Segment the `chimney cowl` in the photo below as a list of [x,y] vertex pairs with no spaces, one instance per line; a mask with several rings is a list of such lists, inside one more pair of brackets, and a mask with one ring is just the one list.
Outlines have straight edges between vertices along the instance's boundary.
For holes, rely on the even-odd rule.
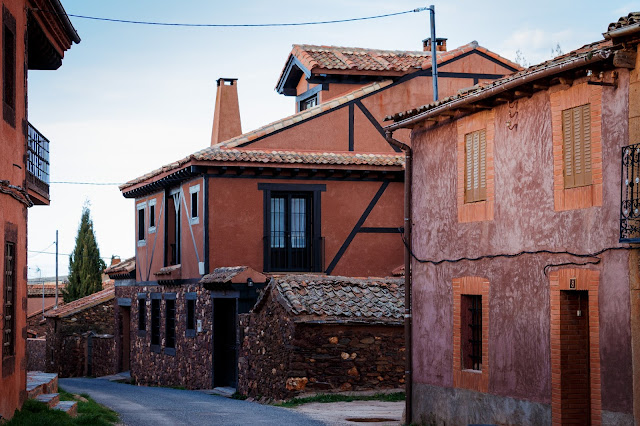
[[220,83],[227,85],[235,85],[235,82],[239,79],[235,78],[220,78],[216,80],[217,86],[219,86],[222,84]]
[[[446,43],[448,39],[446,38],[439,38],[437,36],[435,40],[436,44],[436,51],[443,52],[447,51],[447,47]],[[423,40],[422,39],[423,45],[423,51],[427,52],[431,51],[431,38],[427,38]]]

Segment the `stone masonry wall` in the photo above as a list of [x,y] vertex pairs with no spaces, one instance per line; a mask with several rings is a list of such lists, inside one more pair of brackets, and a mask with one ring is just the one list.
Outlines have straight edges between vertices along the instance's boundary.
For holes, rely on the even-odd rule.
[[305,392],[326,392],[353,391],[398,388],[404,386],[404,369],[405,357],[403,328],[399,325],[345,325],[294,323],[279,303],[270,301],[257,313],[240,316],[241,348],[239,360],[239,375],[238,392],[251,397],[265,397],[278,400],[291,398]]
[[116,350],[115,339],[113,335],[99,335],[95,336],[92,336],[92,370],[91,375],[95,377],[99,377],[117,373],[118,361],[116,354]]
[[103,303],[64,318],[47,318],[46,361],[45,370],[52,373],[56,373],[61,377],[78,377],[86,374],[86,337],[89,331],[98,334],[113,334],[114,328],[114,299]]
[[46,362],[45,355],[46,357],[46,340],[43,338],[27,338],[27,371],[44,371]]
[[[290,376],[290,356],[294,349],[291,343],[294,337],[295,327],[288,315],[279,303],[268,303],[257,313],[239,315],[239,323],[240,343],[238,369],[238,382],[237,391],[245,396],[258,397],[265,396],[269,398],[280,399],[291,396],[296,393],[293,389],[298,388],[304,388],[304,384]],[[292,390],[287,389],[287,384]]]
[[[198,283],[178,286],[116,286],[116,298],[131,298],[130,319],[131,344],[130,359],[130,369],[132,377],[138,384],[160,386],[180,386],[190,389],[207,389],[212,387],[212,303],[209,291],[204,290]],[[175,355],[170,355],[166,349],[165,332],[166,309],[165,300],[166,293],[176,293],[175,314]],[[160,352],[151,352],[151,293],[163,293],[160,305]],[[186,326],[187,304],[185,294],[188,292],[197,292],[195,319],[202,321],[202,332],[192,337],[186,337]],[[138,293],[146,294],[146,331],[138,331]],[[122,336],[117,334],[117,352],[121,354]],[[117,321],[121,321],[122,316],[117,316]],[[122,330],[121,324],[118,331]]]

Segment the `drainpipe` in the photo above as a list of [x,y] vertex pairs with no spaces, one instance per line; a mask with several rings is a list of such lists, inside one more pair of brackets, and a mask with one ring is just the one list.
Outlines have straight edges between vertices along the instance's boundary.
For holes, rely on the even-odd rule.
[[404,322],[405,344],[405,391],[406,395],[405,404],[405,424],[412,424],[412,343],[411,274],[411,246],[412,240],[411,233],[412,217],[411,207],[412,185],[412,151],[410,146],[393,138],[392,131],[386,131],[386,139],[389,144],[399,148],[404,151],[405,155],[404,201],[404,227],[405,249],[404,259],[405,277],[405,307]]

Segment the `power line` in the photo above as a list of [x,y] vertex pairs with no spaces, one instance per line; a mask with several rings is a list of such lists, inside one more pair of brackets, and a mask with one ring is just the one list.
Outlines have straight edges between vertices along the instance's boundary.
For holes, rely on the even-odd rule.
[[62,184],[83,185],[87,185],[108,186],[117,186],[122,185],[122,183],[108,182],[88,182],[66,181],[51,181],[50,184]]
[[[49,254],[53,255],[57,254],[55,252],[39,251],[32,250],[28,250],[28,252],[32,253],[45,254]],[[62,253],[58,253],[58,255],[65,256],[70,256],[73,254]],[[108,256],[106,257],[100,257],[103,259],[110,259],[112,258]]]
[[[411,13],[422,12],[428,8],[417,8],[411,10],[365,17],[349,18],[345,19],[321,21],[315,21],[291,23],[275,23],[253,24],[200,24],[180,23],[145,21],[131,20],[101,17],[72,14],[66,14],[66,16],[82,19],[101,21],[107,22],[146,25],[163,26],[186,27],[205,27],[222,28],[245,27],[273,27],[302,26],[332,24],[378,19],[401,15]],[[58,12],[41,9],[31,9],[33,10],[51,13],[56,13]]]

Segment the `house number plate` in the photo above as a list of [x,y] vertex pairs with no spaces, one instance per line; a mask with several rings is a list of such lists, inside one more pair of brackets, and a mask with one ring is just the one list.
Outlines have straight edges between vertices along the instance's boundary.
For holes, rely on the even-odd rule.
[[572,289],[576,289],[576,278],[570,278],[569,283],[569,288]]

